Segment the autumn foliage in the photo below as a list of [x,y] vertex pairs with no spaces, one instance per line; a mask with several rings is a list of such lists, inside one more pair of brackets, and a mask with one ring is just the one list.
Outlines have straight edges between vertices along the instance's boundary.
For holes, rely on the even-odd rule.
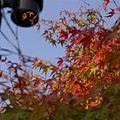
[[[7,73],[1,70],[0,75],[1,79],[0,84],[1,93],[0,94],[1,98],[0,99],[1,104],[0,105],[0,120],[119,120],[120,118],[120,52],[120,39],[119,34],[115,34],[111,37],[105,37],[108,30],[104,27],[105,22],[102,17],[99,10],[87,9],[81,7],[79,11],[75,13],[66,11],[59,12],[61,17],[58,21],[50,20],[42,20],[41,22],[49,25],[50,27],[44,31],[42,35],[51,45],[56,46],[61,45],[65,49],[65,53],[63,57],[58,57],[56,64],[53,64],[49,61],[43,61],[37,58],[33,58],[32,67],[34,69],[40,69],[41,74],[37,74],[32,74],[22,66],[17,63],[10,61],[6,58],[1,58],[1,63],[8,65]],[[116,13],[112,13],[117,9],[111,8],[111,10],[106,17],[111,17]],[[108,0],[104,0],[106,7],[110,1]],[[46,78],[42,77],[41,73],[47,76]],[[38,29],[40,29],[40,25],[37,23]]]

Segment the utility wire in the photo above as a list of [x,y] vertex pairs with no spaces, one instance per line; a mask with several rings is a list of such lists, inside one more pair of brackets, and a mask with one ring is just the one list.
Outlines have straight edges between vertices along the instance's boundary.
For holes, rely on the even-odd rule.
[[[8,55],[13,54],[18,55],[18,53],[5,48],[0,48],[0,51],[8,52],[10,54]],[[27,56],[29,55],[24,55],[26,59],[25,61],[28,62],[32,62],[33,57]]]
[[[19,48],[12,43],[11,40],[7,39],[9,38],[4,34],[4,31],[3,33],[1,29],[0,31],[1,35],[4,37],[7,42],[9,42],[9,44],[11,44],[17,51],[17,53],[6,49],[6,50],[4,48],[4,51],[8,51],[6,52],[17,54],[18,55],[20,60],[22,61],[24,66],[27,66],[25,65],[26,61],[23,54],[22,53],[20,49],[21,48]],[[0,50],[1,50],[1,49],[0,48]],[[27,55],[27,57],[28,57],[28,56]]]
[[19,50],[9,39],[4,33],[4,31],[3,33],[1,29],[0,32],[7,42],[9,42],[18,52]]
[[6,36],[2,30],[0,30],[1,35],[5,38],[5,40],[17,50],[17,52],[9,50],[9,49],[0,48],[0,51],[8,52],[8,54],[3,54],[0,56],[7,56],[13,54],[15,54],[19,56],[19,58],[23,63],[23,65],[28,67],[29,66],[25,63],[32,62],[33,61],[33,57],[27,56],[29,55],[24,55],[21,50],[19,41],[18,36],[18,27],[16,24],[16,29],[15,33],[14,31],[10,25],[8,21],[4,10],[2,10],[3,17],[7,25],[11,32],[14,36],[17,42],[17,45],[13,44],[13,42],[11,42],[11,40]]
[[16,34],[10,25],[7,19],[4,9],[3,8],[2,13],[3,17],[8,27],[16,39],[17,39],[17,35]]
[[[14,54],[14,55],[18,55],[18,53],[14,51],[12,51],[8,49],[4,48],[0,48],[0,51],[7,52],[5,54],[1,54],[1,58],[3,56],[8,56]],[[31,66],[27,65],[27,63],[31,63],[33,61],[33,57],[31,57],[27,55],[23,55],[24,57],[24,66],[27,67],[31,68]]]
[[[25,64],[24,57],[22,53],[19,41],[18,36],[18,26],[16,24],[16,33],[14,32],[10,25],[8,21],[5,13],[3,9],[3,17],[8,27],[14,36],[16,41],[17,41],[17,46],[16,48],[14,44],[14,46],[17,50],[19,55],[19,59],[24,63],[22,64]],[[9,43],[11,43],[13,47],[13,44],[9,39]],[[4,36],[6,39],[5,35],[4,33]],[[7,38],[7,40],[8,40],[8,39]]]

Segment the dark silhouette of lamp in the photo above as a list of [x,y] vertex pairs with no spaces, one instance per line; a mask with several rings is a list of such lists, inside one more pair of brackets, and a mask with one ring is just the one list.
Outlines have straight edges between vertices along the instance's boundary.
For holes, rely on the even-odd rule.
[[14,23],[19,26],[25,27],[29,27],[34,25],[38,22],[39,18],[39,13],[42,11],[43,7],[43,0],[3,0],[3,4],[2,7],[0,3],[1,8],[0,6],[1,9],[5,7],[9,7],[12,8],[11,18]]

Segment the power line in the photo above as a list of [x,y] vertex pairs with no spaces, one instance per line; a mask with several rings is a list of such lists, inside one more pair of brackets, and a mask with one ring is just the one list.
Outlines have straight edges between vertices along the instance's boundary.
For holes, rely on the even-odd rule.
[[1,29],[0,31],[1,35],[5,38],[5,40],[11,44],[18,52],[20,50],[17,48],[18,47],[14,45],[10,40],[4,33],[4,31],[3,33]]
[[10,25],[7,19],[4,9],[3,8],[2,13],[3,17],[6,23],[12,34],[13,34],[16,39],[18,39],[16,34]]

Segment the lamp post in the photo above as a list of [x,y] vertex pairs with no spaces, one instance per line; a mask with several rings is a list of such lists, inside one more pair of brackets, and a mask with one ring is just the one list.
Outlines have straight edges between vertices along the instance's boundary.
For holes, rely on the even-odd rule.
[[10,7],[12,9],[11,18],[14,23],[19,26],[25,27],[29,27],[34,25],[38,22],[39,18],[39,13],[42,11],[43,7],[43,0],[0,0],[0,9],[4,8],[5,7]]

